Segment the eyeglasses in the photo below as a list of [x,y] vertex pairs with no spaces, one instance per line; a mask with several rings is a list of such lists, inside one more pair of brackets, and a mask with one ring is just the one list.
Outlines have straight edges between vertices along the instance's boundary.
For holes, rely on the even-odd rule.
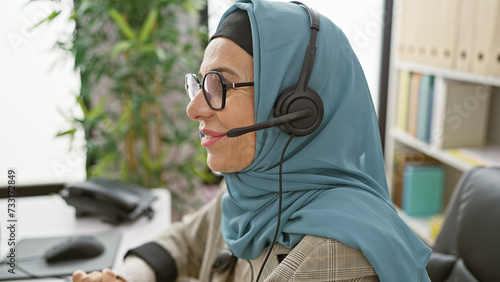
[[201,84],[198,77],[194,74],[187,74],[185,78],[185,86],[188,97],[192,100],[194,99],[198,92],[202,89],[205,98],[210,108],[214,110],[220,110],[224,109],[226,100],[226,93],[228,88],[235,88],[240,87],[253,86],[255,82],[233,83],[226,83],[226,81],[221,73],[215,71],[211,71],[206,73]]

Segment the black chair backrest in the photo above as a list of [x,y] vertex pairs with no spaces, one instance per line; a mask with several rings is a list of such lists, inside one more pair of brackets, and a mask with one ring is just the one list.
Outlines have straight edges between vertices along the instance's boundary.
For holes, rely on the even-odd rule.
[[433,253],[427,267],[428,274],[433,282],[442,281],[471,281],[494,282],[500,281],[500,168],[474,168],[467,172],[461,179],[454,192],[449,204],[441,231],[433,247]]

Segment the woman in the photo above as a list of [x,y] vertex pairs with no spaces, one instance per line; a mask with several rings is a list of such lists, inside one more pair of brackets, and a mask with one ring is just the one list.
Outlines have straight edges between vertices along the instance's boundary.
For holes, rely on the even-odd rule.
[[[310,18],[305,7],[291,3],[244,0],[238,2],[225,13],[216,33],[207,47],[200,70],[201,83],[205,90],[200,90],[193,75],[187,76],[187,88],[192,100],[187,109],[189,118],[199,121],[203,145],[207,152],[207,162],[210,168],[223,173],[225,180],[219,196],[210,204],[170,228],[159,239],[131,251],[122,268],[118,270],[119,278],[110,270],[86,275],[82,272],[74,273],[74,282],[86,277],[112,281],[123,278],[128,281],[165,281],[185,276],[193,276],[203,281],[410,281],[429,281],[425,268],[431,252],[411,231],[398,216],[389,199],[376,117],[371,98],[360,64],[341,30],[325,17],[320,17],[320,30],[317,35],[315,60],[308,86],[318,93],[324,107],[324,116],[318,128],[308,135],[294,138],[277,127],[251,132],[232,138],[225,134],[229,130],[273,119],[276,100],[283,91],[296,84],[301,72],[305,52],[311,36]],[[277,242],[272,244],[279,216],[281,220],[277,235]],[[278,202],[280,181],[283,189],[282,207]],[[226,95],[223,100],[222,83],[227,83]]]

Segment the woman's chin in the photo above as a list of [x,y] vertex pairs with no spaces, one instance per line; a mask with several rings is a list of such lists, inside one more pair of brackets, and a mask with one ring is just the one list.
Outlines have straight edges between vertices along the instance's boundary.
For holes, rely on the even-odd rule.
[[238,171],[238,170],[231,169],[226,163],[225,165],[215,162],[207,162],[209,168],[213,171],[223,173],[230,173]]
[[240,171],[248,167],[251,163],[243,162],[234,162],[234,160],[228,159],[217,158],[213,156],[209,153],[207,159],[207,164],[208,166],[212,171],[224,173],[232,173]]

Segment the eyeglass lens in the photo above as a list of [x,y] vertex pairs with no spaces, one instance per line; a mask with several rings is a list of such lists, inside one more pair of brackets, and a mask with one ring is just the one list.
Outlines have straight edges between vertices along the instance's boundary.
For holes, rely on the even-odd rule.
[[186,83],[185,88],[186,86],[186,91],[191,101],[192,100],[193,100],[200,89],[200,85],[198,80],[195,75],[191,74],[188,74],[186,77]]
[[[223,107],[223,83],[220,76],[216,73],[207,73],[203,80],[203,89],[204,95],[207,101],[211,108],[215,109],[219,109]],[[198,93],[200,89],[200,83],[198,78],[193,74],[186,75],[185,84],[186,91],[190,99],[193,100]]]
[[208,102],[212,108],[217,109],[222,108],[222,103],[223,89],[222,82],[218,74],[214,73],[207,73],[203,81],[203,87],[205,96]]

